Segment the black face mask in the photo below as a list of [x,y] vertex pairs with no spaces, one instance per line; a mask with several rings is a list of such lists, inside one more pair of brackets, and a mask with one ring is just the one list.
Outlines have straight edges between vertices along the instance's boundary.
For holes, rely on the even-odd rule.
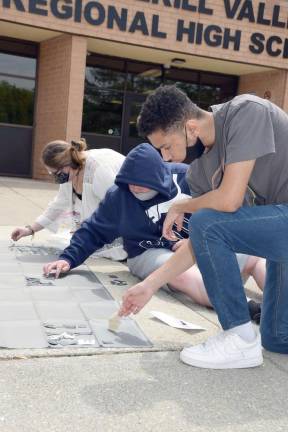
[[69,181],[69,174],[61,171],[57,173],[53,173],[53,178],[54,176],[55,183],[59,184],[63,184]]
[[187,163],[191,163],[194,160],[201,157],[205,150],[205,147],[202,142],[198,137],[196,143],[192,146],[191,147],[187,147],[186,152],[186,157],[185,161],[187,161]]

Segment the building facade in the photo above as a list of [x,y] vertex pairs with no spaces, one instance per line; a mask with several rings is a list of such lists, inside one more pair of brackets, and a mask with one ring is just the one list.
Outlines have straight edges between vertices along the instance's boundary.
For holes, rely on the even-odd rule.
[[0,174],[46,179],[47,172],[40,162],[41,151],[46,143],[55,139],[71,140],[84,136],[90,148],[109,147],[126,154],[134,146],[141,141],[137,135],[136,121],[141,105],[149,93],[161,84],[174,84],[186,91],[193,101],[205,109],[211,104],[227,101],[237,94],[250,93],[269,99],[288,112],[288,0],[114,0],[0,0]]

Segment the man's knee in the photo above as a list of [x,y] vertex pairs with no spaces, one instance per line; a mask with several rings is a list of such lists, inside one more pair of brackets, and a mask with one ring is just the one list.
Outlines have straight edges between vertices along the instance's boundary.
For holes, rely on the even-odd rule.
[[194,241],[195,243],[204,236],[208,228],[213,225],[213,223],[215,220],[215,216],[217,213],[217,211],[210,209],[202,209],[192,214],[189,220],[189,236],[193,244]]

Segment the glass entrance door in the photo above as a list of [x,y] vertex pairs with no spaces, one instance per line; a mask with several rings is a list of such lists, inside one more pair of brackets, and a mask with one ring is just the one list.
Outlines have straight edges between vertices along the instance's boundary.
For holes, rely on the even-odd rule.
[[140,112],[142,105],[146,98],[146,95],[142,95],[131,93],[126,93],[124,103],[124,110],[122,128],[121,152],[126,155],[133,148],[137,145],[145,141],[145,139],[138,136],[137,127],[137,118]]

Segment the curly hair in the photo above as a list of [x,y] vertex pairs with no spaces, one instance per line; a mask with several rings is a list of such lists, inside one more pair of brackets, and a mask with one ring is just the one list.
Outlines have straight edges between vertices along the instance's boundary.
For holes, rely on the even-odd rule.
[[188,98],[188,96],[174,85],[161,86],[148,96],[141,109],[141,111],[137,121],[138,132],[141,137],[146,137],[152,133],[160,129],[166,132],[169,130],[183,126],[184,122],[190,118],[200,118],[202,114],[201,109]]

